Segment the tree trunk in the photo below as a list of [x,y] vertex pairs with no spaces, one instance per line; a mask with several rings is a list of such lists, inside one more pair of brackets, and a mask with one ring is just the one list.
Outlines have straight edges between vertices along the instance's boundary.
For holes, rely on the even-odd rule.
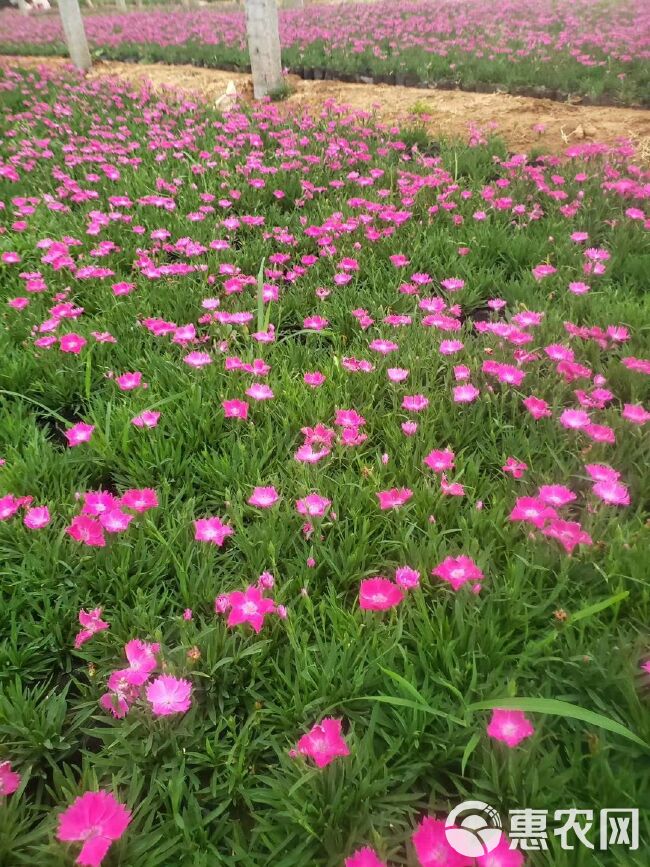
[[245,0],[246,25],[250,60],[253,80],[254,98],[260,99],[282,88],[283,84],[279,31],[278,13],[276,0]]
[[81,71],[88,71],[91,66],[91,60],[78,0],[58,0],[59,10],[67,46],[72,63]]
[[117,8],[121,11],[126,11],[127,7],[126,0],[116,0],[116,4]]
[[17,8],[21,14],[26,15],[29,13],[29,7],[26,0],[17,0]]

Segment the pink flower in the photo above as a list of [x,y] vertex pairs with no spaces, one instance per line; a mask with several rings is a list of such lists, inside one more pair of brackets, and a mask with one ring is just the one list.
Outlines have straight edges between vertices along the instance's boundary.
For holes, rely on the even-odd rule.
[[449,556],[436,567],[432,570],[432,574],[451,584],[452,588],[456,591],[466,583],[471,582],[480,588],[480,582],[484,579],[484,575],[481,570],[471,558],[465,555],[461,555],[456,558]]
[[51,519],[49,510],[47,506],[40,507],[32,507],[27,510],[23,519],[24,525],[30,529],[35,530],[41,529],[48,525]]
[[583,410],[565,409],[560,416],[560,424],[567,429],[578,429],[587,427],[590,423],[589,415]]
[[316,493],[312,493],[301,499],[296,502],[296,507],[299,514],[311,517],[323,517],[327,512],[331,504],[330,500]]
[[480,394],[480,390],[472,384],[466,384],[462,385],[456,386],[453,389],[453,401],[456,403],[469,403],[474,401]]
[[386,510],[394,508],[399,508],[411,499],[413,495],[412,490],[405,488],[398,489],[392,488],[391,490],[378,492],[376,495],[379,501],[379,506],[381,510]]
[[87,343],[86,339],[79,335],[74,333],[69,333],[61,337],[59,341],[59,347],[62,352],[73,354],[79,354]]
[[592,545],[593,541],[588,533],[582,530],[580,523],[564,521],[558,518],[553,518],[547,526],[542,529],[542,533],[547,536],[556,539],[564,548],[570,556],[577,545]]
[[413,834],[412,840],[419,863],[423,867],[473,867],[473,860],[459,854],[450,844],[447,839],[445,821],[431,817],[425,817],[420,823]]
[[301,755],[311,757],[319,769],[325,767],[338,757],[348,756],[350,751],[341,733],[341,719],[326,718],[319,724],[314,725],[310,731],[301,737],[297,744],[297,750]]
[[465,287],[465,281],[461,279],[457,278],[448,278],[441,281],[440,284],[443,288],[450,292],[456,292]]
[[546,504],[558,508],[576,500],[576,494],[564,485],[544,485],[539,488],[538,496],[541,501]]
[[106,543],[101,525],[95,518],[83,515],[73,517],[70,526],[66,528],[65,532],[74,539],[88,546],[99,547],[104,547]]
[[129,525],[135,516],[124,512],[120,509],[113,509],[102,513],[99,517],[100,523],[105,530],[110,533],[118,533],[127,530]]
[[326,378],[320,371],[316,371],[314,372],[306,372],[303,376],[303,381],[308,385],[313,388],[317,388],[321,386],[325,382]]
[[137,639],[133,639],[126,644],[124,649],[129,665],[128,669],[123,670],[129,684],[139,686],[148,680],[149,676],[155,669],[157,665],[156,655],[160,649],[159,643],[150,643]]
[[152,706],[152,713],[157,716],[165,716],[177,713],[184,713],[191,707],[191,698],[192,686],[189,681],[169,675],[160,675],[146,687],[146,698]]
[[505,464],[502,468],[503,472],[511,474],[515,479],[521,478],[528,467],[525,463],[513,457],[508,457]]
[[234,399],[230,400],[226,400],[222,401],[222,407],[224,411],[224,416],[227,418],[236,418],[247,419],[248,411],[248,405],[245,401]]
[[596,482],[591,489],[595,495],[604,502],[611,505],[630,505],[630,498],[628,488],[622,483],[615,480],[607,479]]
[[413,421],[402,422],[400,426],[403,432],[406,436],[410,436],[414,435],[417,431],[418,427],[417,423]]
[[463,484],[456,482],[449,482],[445,473],[442,473],[441,478],[441,491],[444,495],[451,496],[457,496],[459,497],[464,496],[465,490]]
[[476,858],[476,867],[521,867],[524,863],[524,856],[520,850],[512,848],[510,840],[503,834],[497,846],[491,852],[481,855]]
[[542,528],[548,521],[557,518],[557,512],[538,498],[528,497],[521,497],[516,500],[515,505],[509,516],[509,521],[521,521],[529,523],[538,528]]
[[585,468],[590,477],[595,481],[617,481],[620,477],[620,473],[608,465],[602,464],[586,464]]
[[541,264],[536,266],[532,269],[532,273],[535,279],[539,281],[543,279],[556,273],[557,269],[549,264]]
[[459,340],[443,340],[440,344],[439,348],[439,352],[444,355],[449,355],[454,354],[460,351],[464,348],[463,342]]
[[147,427],[148,428],[153,428],[157,426],[160,416],[160,412],[146,410],[139,415],[133,418],[130,422],[135,426],[141,428]]
[[533,727],[522,711],[494,709],[490,722],[487,727],[487,734],[491,737],[504,742],[510,747],[516,747],[522,740],[531,736],[535,732]]
[[625,404],[622,413],[621,412],[622,417],[634,424],[641,425],[645,424],[650,418],[650,413],[646,411],[642,405],[638,404]]
[[398,585],[383,577],[377,577],[369,579],[361,580],[359,592],[359,602],[361,610],[376,610],[374,611],[386,610],[397,606],[404,599],[404,592]]
[[523,404],[536,421],[544,417],[548,417],[552,414],[548,404],[545,400],[533,396],[529,396],[522,401]]
[[0,762],[0,797],[7,796],[14,793],[19,787],[21,779],[21,775],[11,770],[11,764],[9,761]]
[[399,348],[398,344],[392,341],[378,339],[372,341],[369,345],[370,349],[383,355],[387,355],[398,350]]
[[79,622],[82,628],[75,637],[74,646],[77,650],[96,633],[105,630],[109,628],[109,623],[101,619],[102,609],[98,608],[88,611],[80,610],[78,616]]
[[264,597],[263,592],[259,587],[251,585],[247,587],[245,591],[234,591],[228,594],[228,604],[230,611],[227,623],[227,627],[233,627],[247,622],[256,634],[260,632],[263,626],[266,615],[275,611],[275,604],[272,599]]
[[386,863],[381,861],[374,850],[368,847],[363,847],[355,852],[353,855],[345,859],[345,867],[387,867]]
[[408,395],[403,397],[402,408],[409,411],[419,412],[425,409],[429,404],[429,400],[423,395]]
[[127,372],[114,379],[120,390],[125,391],[133,390],[141,386],[146,388],[146,384],[142,384],[142,373],[138,372]]
[[411,589],[419,585],[420,577],[420,573],[416,570],[408,566],[396,568],[395,577],[397,584],[406,589]]
[[120,505],[138,512],[142,513],[158,506],[158,500],[155,490],[151,488],[145,488],[143,489],[130,489],[124,492],[120,500]]
[[98,867],[107,853],[112,841],[119,839],[123,834],[131,819],[131,812],[116,800],[112,793],[101,791],[86,793],[75,800],[59,817],[56,837],[60,841],[83,841],[83,845],[75,863],[89,867]]
[[85,442],[89,442],[95,428],[91,425],[81,422],[74,425],[66,431],[64,433],[69,447],[73,447]]
[[269,400],[274,398],[274,394],[272,390],[268,385],[260,383],[255,383],[246,390],[246,395],[257,401]]
[[219,517],[210,517],[212,518],[199,519],[194,521],[195,534],[194,540],[208,542],[220,547],[224,544],[226,538],[234,534],[234,530],[228,525],[223,523]]
[[392,382],[401,382],[405,380],[409,375],[409,371],[405,369],[399,368],[388,368],[387,373],[388,379]]
[[280,498],[276,490],[273,486],[268,487],[255,487],[252,494],[247,501],[249,505],[261,508],[269,508],[279,501]]
[[189,366],[196,368],[200,368],[208,365],[212,363],[212,357],[207,353],[195,351],[184,356],[183,361]]
[[455,456],[451,450],[448,449],[444,450],[436,450],[432,451],[424,458],[423,463],[436,472],[439,473],[453,468]]
[[366,422],[364,418],[354,410],[337,410],[334,424],[341,427],[348,428],[346,427],[356,428],[364,426]]

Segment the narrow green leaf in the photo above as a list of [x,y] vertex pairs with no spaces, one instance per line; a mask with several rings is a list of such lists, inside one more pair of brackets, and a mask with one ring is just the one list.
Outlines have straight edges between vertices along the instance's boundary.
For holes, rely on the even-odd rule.
[[471,712],[476,711],[493,709],[518,710],[552,715],[579,720],[622,736],[650,751],[650,746],[630,730],[621,724],[603,715],[566,701],[541,698],[506,698],[474,703],[468,706],[467,710]]
[[629,595],[629,591],[623,591],[604,600],[585,607],[570,615],[569,620],[569,625],[592,616],[626,599]]

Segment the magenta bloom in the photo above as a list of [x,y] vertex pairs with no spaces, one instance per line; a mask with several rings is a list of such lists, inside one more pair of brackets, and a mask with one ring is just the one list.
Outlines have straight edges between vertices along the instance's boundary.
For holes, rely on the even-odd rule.
[[509,516],[509,521],[521,521],[529,523],[538,528],[542,528],[548,521],[557,518],[557,512],[538,498],[530,497],[521,497],[516,500],[515,505]]
[[227,623],[227,627],[233,627],[247,622],[256,633],[260,632],[263,626],[266,615],[275,611],[275,604],[272,599],[264,597],[263,592],[259,587],[252,585],[247,587],[245,591],[232,591],[227,598],[230,609]]
[[474,401],[479,396],[480,392],[478,388],[471,384],[464,384],[453,387],[453,401],[456,403],[469,403]]
[[120,509],[113,509],[102,513],[99,517],[99,522],[106,531],[110,533],[117,533],[125,531],[128,527],[132,520],[134,520],[134,516],[124,512]]
[[247,501],[249,505],[261,508],[268,508],[274,505],[280,498],[274,486],[269,487],[255,487],[252,494]]
[[224,411],[224,416],[227,418],[236,418],[247,419],[248,411],[249,406],[247,402],[240,400],[232,399],[234,400],[226,400],[222,401],[222,407]]
[[142,386],[146,388],[146,384],[142,383],[142,372],[128,372],[121,375],[115,379],[119,389],[123,391],[130,391]]
[[0,762],[0,798],[14,793],[19,787],[21,779],[21,775],[11,770],[11,764],[9,761]]
[[313,388],[318,388],[325,382],[326,378],[321,372],[317,371],[313,372],[306,372],[303,376],[303,381],[308,385]]
[[583,530],[579,522],[570,522],[554,518],[542,530],[542,534],[555,539],[560,543],[570,556],[577,545],[592,545],[593,543],[591,536]]
[[91,425],[81,422],[74,425],[66,431],[64,433],[69,447],[73,447],[83,443],[89,442],[95,428]]
[[133,418],[130,422],[135,426],[141,428],[147,427],[148,428],[153,428],[157,426],[161,413],[156,411],[143,411],[141,414]]
[[432,570],[432,574],[451,584],[452,588],[456,591],[467,582],[472,582],[474,585],[473,589],[476,593],[476,588],[480,588],[480,582],[484,579],[484,575],[481,570],[471,558],[465,555],[461,555],[455,558],[449,556],[436,567]]
[[405,488],[398,489],[392,488],[391,490],[378,492],[376,495],[379,501],[379,506],[381,510],[387,510],[400,507],[410,500],[413,495],[412,490]]
[[538,495],[539,499],[546,504],[555,507],[561,507],[576,500],[576,494],[564,485],[544,485],[539,488]]
[[145,512],[159,506],[156,491],[151,488],[145,488],[143,489],[130,489],[124,492],[120,500],[120,505],[140,513]]
[[76,635],[74,643],[75,648],[78,649],[96,633],[109,628],[109,623],[101,619],[102,609],[98,608],[88,611],[80,610],[78,616],[79,622],[82,628]]
[[311,517],[323,517],[326,513],[331,505],[331,500],[314,493],[308,495],[300,500],[296,501],[296,507],[299,514]]
[[474,860],[461,855],[453,849],[447,839],[444,820],[426,816],[420,823],[412,836],[412,840],[419,863],[423,867],[473,867]]
[[436,450],[432,451],[425,457],[423,461],[428,467],[436,472],[443,472],[453,468],[455,456],[451,450],[447,449],[445,450]]
[[62,336],[59,341],[59,347],[62,352],[73,354],[79,354],[87,343],[86,339],[75,333],[69,333]]
[[525,717],[524,712],[516,710],[510,710],[494,709],[489,723],[487,727],[487,734],[491,737],[504,742],[510,747],[516,747],[520,742],[534,733],[534,729],[529,720]]
[[208,542],[220,547],[224,544],[226,538],[234,534],[234,530],[228,525],[223,523],[219,517],[211,517],[213,518],[199,519],[194,521],[195,533],[194,540]]
[[423,395],[418,394],[418,395],[405,395],[402,402],[402,408],[409,411],[418,412],[424,410],[429,404],[429,400]]
[[268,385],[260,383],[255,383],[246,390],[246,395],[257,401],[269,400],[274,398],[274,394],[272,390]]
[[396,568],[395,577],[397,584],[406,589],[411,589],[419,585],[420,579],[420,572],[408,566]]
[[129,665],[129,669],[123,672],[128,672],[127,677],[129,684],[138,686],[143,684],[149,677],[157,665],[156,655],[160,649],[159,643],[150,643],[137,639],[133,639],[126,644],[124,649]]
[[146,697],[152,706],[152,713],[157,716],[165,716],[177,713],[184,713],[191,707],[191,698],[192,686],[189,681],[169,675],[160,675],[146,687]]
[[321,723],[313,726],[311,730],[300,738],[297,745],[297,751],[302,755],[311,757],[317,766],[322,768],[328,765],[337,757],[350,755],[350,751],[341,733],[341,719],[325,718]]
[[650,418],[650,414],[641,404],[625,404],[621,416],[632,423],[638,425],[644,425]]
[[48,525],[51,519],[49,510],[47,506],[41,507],[33,507],[28,509],[25,514],[23,521],[24,525],[30,529],[35,530],[41,529]]
[[523,867],[524,863],[524,855],[520,850],[511,848],[511,841],[504,835],[502,835],[498,845],[489,853],[476,857],[476,867]]
[[119,839],[126,829],[131,819],[131,812],[116,800],[112,793],[101,791],[88,792],[77,798],[67,810],[59,816],[57,835],[59,841],[83,841],[83,845],[75,863],[89,867],[99,867],[113,841]]
[[361,580],[359,592],[359,604],[361,609],[378,611],[385,610],[395,607],[404,599],[404,592],[401,587],[387,579],[382,577],[376,577],[369,579]]
[[207,353],[195,351],[184,356],[183,361],[189,366],[196,368],[200,368],[208,365],[212,363],[212,357]]
[[541,418],[551,416],[551,411],[548,404],[545,400],[533,396],[529,396],[522,401],[523,404],[536,421]]
[[95,518],[84,515],[74,516],[71,522],[70,526],[66,528],[65,532],[74,539],[88,546],[95,547],[104,547],[106,543],[102,526]]
[[528,467],[525,463],[511,456],[507,458],[506,463],[502,468],[503,472],[511,474],[515,479],[521,478]]
[[346,858],[344,863],[345,867],[387,867],[386,863],[380,860],[375,851],[368,847],[363,847],[355,852],[352,856]]
[[608,479],[596,482],[592,488],[593,493],[604,502],[610,505],[630,505],[630,498],[628,488],[622,483],[615,480]]

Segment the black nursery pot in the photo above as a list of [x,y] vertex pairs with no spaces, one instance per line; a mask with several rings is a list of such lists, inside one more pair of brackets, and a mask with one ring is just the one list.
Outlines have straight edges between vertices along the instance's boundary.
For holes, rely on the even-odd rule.
[[322,80],[323,78],[323,70],[324,69],[315,67],[313,70],[313,79],[316,80]]

